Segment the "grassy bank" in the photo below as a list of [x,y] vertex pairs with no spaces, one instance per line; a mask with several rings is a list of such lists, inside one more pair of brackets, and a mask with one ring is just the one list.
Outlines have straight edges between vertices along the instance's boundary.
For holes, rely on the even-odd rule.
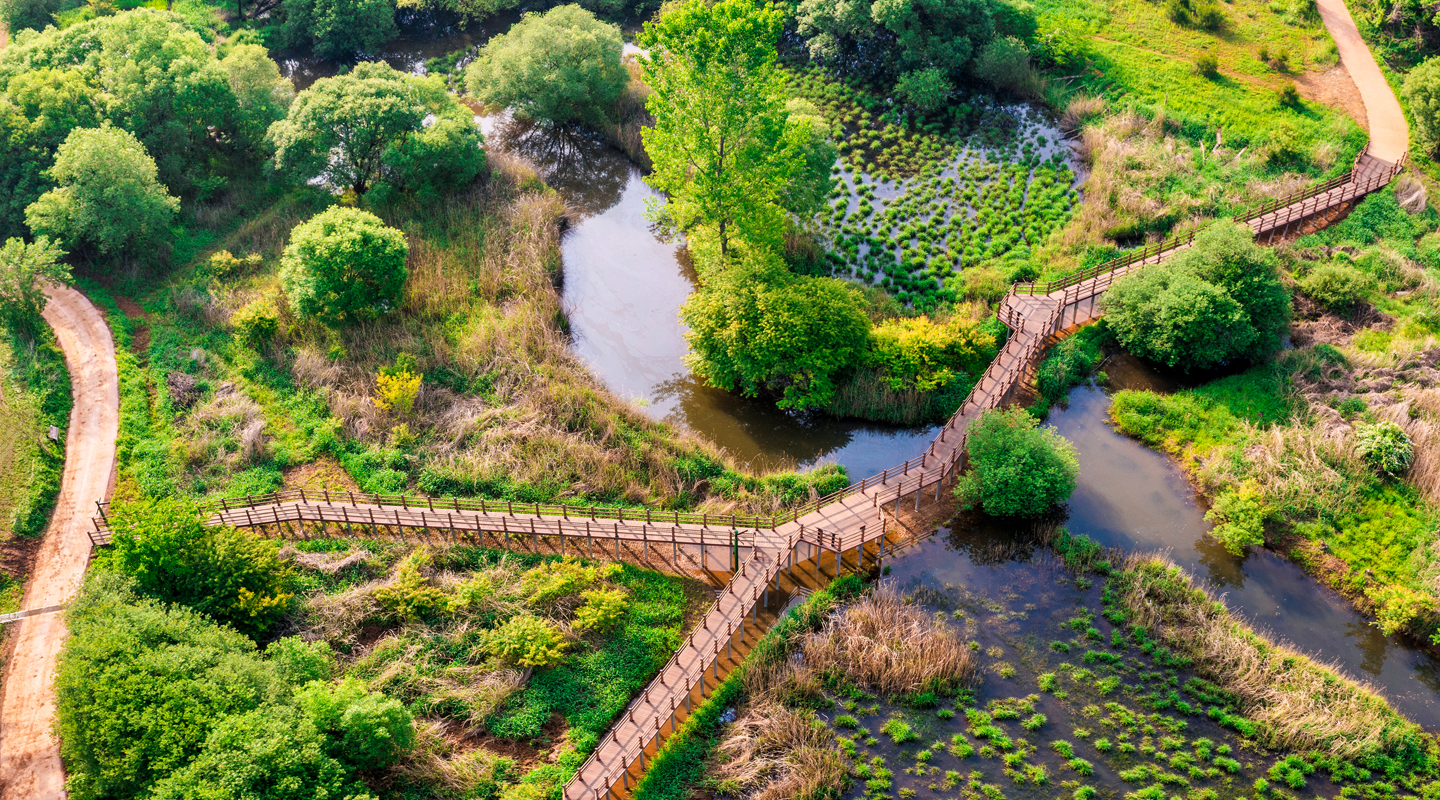
[[[1404,212],[1391,192],[1370,197],[1344,222],[1282,250],[1283,261],[1297,284],[1299,317],[1291,332],[1297,347],[1270,364],[1172,395],[1138,392],[1118,392],[1110,416],[1118,429],[1177,457],[1205,493],[1214,499],[1249,492],[1259,500],[1266,541],[1375,615],[1385,633],[1402,630],[1433,644],[1440,631],[1437,538],[1440,534],[1440,481],[1437,477],[1437,401],[1434,386],[1440,318],[1435,317],[1437,277],[1429,248],[1437,222],[1434,211]],[[1382,423],[1397,424],[1412,444],[1414,463],[1394,476],[1380,472],[1363,456],[1362,435]],[[1325,271],[1349,276],[1357,294],[1339,302],[1310,277]]]

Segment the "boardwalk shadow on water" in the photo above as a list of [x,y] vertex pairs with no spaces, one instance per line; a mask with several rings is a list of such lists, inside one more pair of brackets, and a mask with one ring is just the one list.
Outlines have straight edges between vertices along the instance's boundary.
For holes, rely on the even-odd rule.
[[[1440,662],[1405,641],[1383,635],[1338,594],[1316,582],[1298,566],[1265,549],[1236,559],[1204,534],[1209,528],[1194,490],[1173,460],[1111,430],[1106,418],[1111,398],[1101,389],[1086,386],[1072,391],[1068,407],[1055,409],[1048,421],[1077,446],[1081,468],[1079,485],[1058,524],[1108,546],[1144,552],[1162,552],[1223,597],[1230,608],[1259,629],[1337,667],[1350,676],[1373,683],[1400,711],[1430,730],[1440,730]],[[892,562],[892,576],[902,581],[960,585],[979,591],[1003,588],[1036,561],[1028,525],[1017,525],[976,513],[958,516],[940,535]]]

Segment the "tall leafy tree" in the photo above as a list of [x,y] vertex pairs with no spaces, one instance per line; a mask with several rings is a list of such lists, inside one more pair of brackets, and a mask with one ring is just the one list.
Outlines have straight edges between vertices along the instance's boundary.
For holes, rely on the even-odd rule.
[[522,116],[557,123],[600,122],[630,79],[622,62],[623,40],[618,26],[598,21],[592,13],[576,5],[562,5],[541,14],[529,13],[506,33],[491,39],[465,72],[468,91],[487,102],[513,108]]
[[36,326],[46,303],[44,291],[46,282],[69,283],[71,278],[69,266],[62,261],[66,253],[42,235],[30,244],[18,238],[8,239],[0,250],[0,319],[5,319],[14,328],[32,329]]
[[398,34],[395,18],[395,3],[391,0],[281,0],[285,18],[279,32],[284,46],[291,48],[309,47],[315,55],[329,59],[348,57],[358,53],[375,53]]
[[902,73],[933,68],[941,70],[946,76],[958,77],[996,31],[990,0],[802,0],[797,11],[798,31],[806,40],[811,56],[824,62],[862,68],[896,77]]
[[657,123],[643,132],[644,145],[655,167],[647,182],[668,195],[668,204],[655,214],[682,231],[703,225],[714,228],[721,257],[727,257],[737,236],[758,247],[776,246],[785,220],[779,197],[792,176],[806,166],[802,154],[813,130],[808,120],[792,120],[787,113],[783,78],[775,65],[775,46],[783,25],[783,13],[772,5],[758,6],[751,0],[686,0],[646,26],[638,40],[652,55],[642,62],[645,79],[653,90],[646,104]]
[[169,194],[157,178],[157,167],[142,144],[129,132],[108,126],[73,130],[60,147],[49,175],[59,186],[43,195],[26,209],[26,221],[35,234],[51,236],[70,249],[91,248],[106,257],[145,256],[151,248],[168,237],[170,223],[179,206],[179,200]]
[[232,127],[235,146],[257,155],[262,151],[269,126],[285,116],[295,96],[293,84],[280,73],[278,67],[262,46],[247,43],[234,46],[221,62],[236,101],[235,114]]
[[399,73],[383,62],[365,62],[346,75],[322,79],[297,96],[286,117],[271,126],[267,139],[275,149],[274,163],[277,169],[303,181],[318,178],[338,188],[349,188],[361,196],[382,181],[396,188],[411,186],[438,190],[460,186],[473,179],[484,162],[480,133],[473,122],[473,115],[448,92],[438,78],[416,78]]

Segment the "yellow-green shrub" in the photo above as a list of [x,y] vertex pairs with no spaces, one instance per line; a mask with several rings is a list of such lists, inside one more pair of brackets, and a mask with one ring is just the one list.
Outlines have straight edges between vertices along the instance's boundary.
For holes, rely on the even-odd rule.
[[918,390],[929,391],[946,386],[960,371],[975,370],[984,362],[984,354],[996,346],[994,336],[980,328],[974,320],[957,317],[942,325],[926,318],[891,319],[874,326],[871,330],[867,364],[879,370],[883,380],[892,391]]
[[487,640],[487,648],[490,652],[508,662],[519,666],[533,668],[550,666],[562,662],[567,645],[563,632],[552,622],[529,614],[513,617],[491,632]]
[[627,593],[622,589],[594,589],[583,592],[582,596],[587,602],[576,611],[573,627],[578,632],[605,630],[617,623],[627,608]]

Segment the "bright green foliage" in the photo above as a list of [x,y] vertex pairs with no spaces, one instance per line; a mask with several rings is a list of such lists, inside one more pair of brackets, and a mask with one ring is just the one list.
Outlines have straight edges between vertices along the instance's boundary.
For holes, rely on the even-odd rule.
[[251,641],[235,631],[215,625],[199,613],[181,607],[167,606],[133,594],[126,579],[105,569],[92,570],[82,590],[65,614],[70,636],[60,658],[56,681],[57,730],[73,796],[124,798],[144,796],[148,785],[197,756],[217,723],[228,715],[245,713],[277,700],[284,688],[273,667],[257,658]]
[[1033,88],[1034,74],[1029,59],[1029,52],[1025,44],[1015,37],[999,37],[986,44],[977,56],[974,70],[977,77],[996,87],[1015,94],[1023,94]]
[[1383,633],[1388,636],[1407,629],[1413,622],[1433,617],[1438,609],[1435,598],[1421,591],[1394,584],[1373,587],[1366,594],[1375,603],[1376,623]]
[[315,55],[326,59],[341,58],[358,53],[374,53],[398,34],[395,22],[395,3],[391,0],[283,0],[284,22],[280,30],[282,43],[288,48],[310,48]]
[[414,723],[410,713],[398,700],[368,691],[364,682],[352,677],[348,677],[337,683],[312,682],[296,694],[296,700],[314,726],[330,737],[329,752],[333,757],[357,769],[365,770],[382,769],[394,764],[399,757],[413,748],[415,739]]
[[360,196],[382,182],[392,190],[411,190],[429,197],[470,183],[484,164],[479,132],[473,122],[473,113],[458,102],[439,77],[419,78],[401,74],[383,62],[363,62],[345,75],[321,79],[297,96],[285,119],[269,127],[268,140],[275,149],[275,168],[302,182],[320,178],[333,187],[352,190]]
[[619,572],[619,565],[614,563],[594,565],[587,565],[569,557],[558,561],[546,562],[527,571],[520,577],[519,592],[532,603],[543,605],[551,604],[562,598],[578,594],[594,585],[598,581],[612,577]]
[[301,686],[311,682],[329,680],[335,668],[333,650],[327,641],[307,642],[296,636],[287,636],[270,643],[264,651],[265,657],[274,665],[283,679],[292,686]]
[[1409,468],[1414,458],[1414,447],[1410,438],[1400,426],[1392,422],[1383,421],[1378,423],[1358,425],[1356,429],[1356,442],[1359,453],[1371,467],[1382,473],[1393,475],[1401,474]]
[[956,495],[969,505],[979,504],[987,513],[998,516],[1035,517],[1067,499],[1076,487],[1079,468],[1074,446],[1051,427],[1040,428],[1034,417],[1021,409],[994,409],[984,413],[970,425],[967,434],[967,451],[973,468],[957,482]]
[[375,215],[362,210],[337,206],[326,210],[294,228],[282,258],[281,281],[292,305],[298,313],[335,325],[378,317],[398,308],[402,289],[408,274],[406,267],[408,245],[403,232],[387,226]]
[[801,220],[811,219],[824,205],[832,186],[831,171],[838,156],[835,144],[831,141],[830,128],[824,117],[814,104],[803,98],[788,99],[785,106],[798,146],[796,167],[780,190],[778,200],[780,206]]
[[807,39],[810,56],[823,62],[839,64],[861,56],[881,61],[878,65],[896,75],[909,70],[935,68],[957,78],[994,33],[995,27],[991,5],[983,0],[875,0],[871,2],[846,2],[842,0],[802,0],[797,13],[798,30]]
[[487,103],[513,108],[521,116],[557,123],[599,123],[630,79],[622,61],[623,39],[618,26],[598,21],[592,13],[576,5],[561,5],[542,14],[528,13],[506,33],[492,38],[465,72],[467,90]]
[[255,157],[260,157],[269,126],[284,117],[295,96],[293,85],[290,80],[281,75],[277,66],[263,47],[253,44],[239,44],[231,49],[221,62],[236,102],[234,132],[237,146],[248,149]]
[[251,533],[227,527],[207,527],[194,504],[170,497],[119,504],[110,512],[114,531],[112,548],[98,560],[133,579],[137,590],[160,600],[183,604],[248,633],[262,632],[288,608],[291,595],[284,590],[285,567],[276,558],[278,546]]
[[1108,335],[1108,330],[1099,325],[1088,327],[1061,341],[1049,351],[1037,370],[1036,383],[1042,397],[1047,403],[1057,403],[1065,400],[1070,389],[1086,380],[1103,357],[1101,343]]
[[242,307],[232,314],[230,320],[236,339],[247,347],[258,348],[269,342],[279,332],[279,321],[277,312],[272,302],[267,299],[258,299]]
[[711,5],[701,0],[687,0],[672,7],[660,20],[648,22],[637,40],[653,54],[642,62],[645,79],[652,89],[646,106],[657,122],[642,131],[645,148],[655,167],[647,182],[669,196],[666,204],[653,210],[663,221],[685,232],[702,225],[713,229],[722,259],[729,255],[734,239],[740,238],[757,247],[779,247],[784,218],[779,196],[793,176],[807,165],[803,153],[812,142],[810,120],[789,118],[783,79],[774,62],[784,14],[772,6],[759,7],[750,0],[722,0]]
[[581,593],[586,603],[576,610],[573,626],[577,632],[600,631],[609,629],[619,621],[627,606],[628,594],[622,589],[593,589]]
[[560,663],[564,658],[564,651],[569,646],[563,634],[553,622],[528,614],[511,618],[491,632],[487,638],[487,646],[489,650],[509,663],[528,668],[547,667]]
[[33,330],[40,324],[40,316],[46,302],[44,288],[49,281],[69,285],[71,278],[69,266],[61,261],[67,254],[42,235],[31,244],[17,238],[8,239],[0,249],[0,318],[14,329]]
[[1315,267],[1298,282],[1301,291],[1326,307],[1343,314],[1348,313],[1375,291],[1376,287],[1373,279],[1351,266],[1336,262],[1326,262]]
[[157,179],[157,167],[135,135],[109,127],[74,129],[60,146],[55,162],[47,173],[60,187],[45,193],[26,209],[26,222],[35,234],[49,236],[71,249],[91,248],[106,256],[141,255],[168,237],[171,219],[180,206],[177,198],[170,196]]
[[1401,94],[1407,106],[1416,141],[1427,153],[1434,153],[1440,145],[1440,58],[1431,57],[1405,75]]
[[232,800],[319,800],[323,798],[370,800],[370,795],[353,793],[361,787],[350,787],[345,768],[325,752],[326,739],[298,710],[288,706],[270,706],[220,719],[196,759],[156,784],[149,798],[156,800]]
[[945,324],[938,324],[928,317],[890,319],[874,326],[870,332],[870,348],[865,360],[867,365],[877,368],[881,373],[883,381],[894,391],[913,390],[927,392],[946,386],[961,372],[979,373],[984,368],[986,357],[995,347],[995,338],[972,320],[955,317]]
[[1253,233],[1243,224],[1223,222],[1211,226],[1197,234],[1194,245],[1158,265],[1141,269],[1117,280],[1102,300],[1108,325],[1122,345],[1138,355],[1184,370],[1208,368],[1240,358],[1260,359],[1278,348],[1290,318],[1290,302],[1278,275],[1274,253],[1253,243]]
[[687,337],[692,353],[686,358],[693,371],[713,385],[754,397],[765,391],[779,395],[778,405],[783,408],[823,407],[835,393],[837,374],[856,363],[865,349],[869,325],[862,298],[855,289],[835,279],[793,276],[770,255],[748,255],[742,261],[711,276],[681,309],[681,316],[690,329]]
[[931,67],[907,72],[901,75],[895,88],[898,95],[921,112],[928,113],[940,109],[947,101],[953,89],[945,73],[937,68]]
[[1227,488],[1216,497],[1212,506],[1205,514],[1205,519],[1215,524],[1209,533],[1232,554],[1238,556],[1243,555],[1248,546],[1260,546],[1264,544],[1264,522],[1266,511],[1261,493],[1252,485],[1243,485],[1238,488]]
[[446,595],[441,589],[430,585],[428,580],[421,572],[422,568],[430,566],[432,559],[427,549],[422,547],[407,555],[397,566],[395,579],[388,585],[376,588],[373,593],[374,598],[386,611],[403,620],[412,621],[423,619],[448,607]]

